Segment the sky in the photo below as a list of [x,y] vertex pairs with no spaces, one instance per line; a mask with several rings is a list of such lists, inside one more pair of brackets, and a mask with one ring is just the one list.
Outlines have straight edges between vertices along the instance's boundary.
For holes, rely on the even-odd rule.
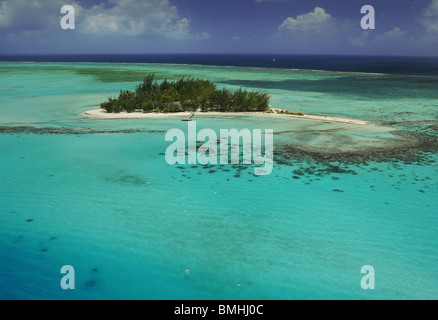
[[[433,56],[438,56],[438,0],[136,0],[95,0],[87,1],[73,0],[0,0],[0,54],[50,54],[133,53],[137,54],[158,53],[264,53],[303,54]],[[361,21],[365,15],[360,12],[364,4],[373,6],[375,13],[375,29],[361,29]],[[67,13],[61,13],[61,9],[66,4],[74,8],[74,29],[62,29],[61,20],[66,18]],[[66,20],[71,25],[73,20]]]

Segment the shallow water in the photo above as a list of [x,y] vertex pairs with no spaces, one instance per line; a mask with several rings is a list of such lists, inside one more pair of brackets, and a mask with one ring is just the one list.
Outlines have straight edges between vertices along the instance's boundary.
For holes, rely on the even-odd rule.
[[[0,299],[382,299],[435,299],[438,295],[438,268],[437,165],[438,156],[434,144],[417,144],[417,137],[436,137],[438,101],[435,78],[366,75],[274,69],[131,64],[66,63],[0,63],[0,199]],[[293,110],[360,119],[410,132],[415,136],[401,137],[380,127],[362,128],[313,121],[256,117],[233,118],[229,117],[195,117],[198,128],[274,129],[274,148],[277,152],[273,173],[267,176],[254,176],[253,166],[234,165],[168,165],[163,155],[169,143],[164,140],[165,132],[172,128],[186,129],[187,124],[175,119],[100,120],[83,117],[80,113],[94,108],[107,97],[117,95],[119,90],[132,89],[148,72],[156,72],[159,79],[187,76],[206,78],[231,89],[242,87],[266,91],[273,96],[272,105]],[[396,152],[388,151],[385,158],[374,157],[357,159],[347,153],[329,161],[321,161],[316,152],[363,150],[380,147],[390,150],[400,148],[404,144],[415,144],[415,154],[403,158]],[[72,265],[76,272],[76,289],[64,291],[60,286],[62,265]],[[360,285],[362,265],[373,265],[376,275],[376,290],[363,290]]]

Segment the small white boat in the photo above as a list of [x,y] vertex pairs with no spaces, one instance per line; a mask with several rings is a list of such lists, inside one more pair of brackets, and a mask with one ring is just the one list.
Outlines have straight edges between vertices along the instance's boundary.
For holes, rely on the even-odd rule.
[[195,114],[194,112],[191,112],[187,118],[184,118],[180,121],[192,121],[192,119]]

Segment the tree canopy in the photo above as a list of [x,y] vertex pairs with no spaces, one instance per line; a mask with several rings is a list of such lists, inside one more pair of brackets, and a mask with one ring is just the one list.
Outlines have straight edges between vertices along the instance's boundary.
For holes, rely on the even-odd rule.
[[227,89],[218,89],[214,83],[208,80],[188,78],[182,78],[176,81],[167,81],[167,79],[159,83],[154,78],[154,74],[149,74],[144,78],[143,82],[138,85],[134,91],[120,91],[119,98],[109,98],[108,101],[101,103],[101,108],[110,113],[118,113],[123,111],[130,112],[137,112],[142,111],[146,113],[155,112],[160,112],[165,113],[172,112],[195,111],[200,110],[203,112],[211,111],[226,112],[244,112],[269,111],[269,101],[270,97],[265,93],[244,90],[240,89],[234,92]]

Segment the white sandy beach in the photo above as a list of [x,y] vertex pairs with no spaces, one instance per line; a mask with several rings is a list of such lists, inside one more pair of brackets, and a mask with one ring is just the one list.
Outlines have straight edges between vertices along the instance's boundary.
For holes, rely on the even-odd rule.
[[[371,123],[361,120],[327,116],[305,114],[301,115],[278,113],[281,109],[271,108],[272,113],[264,112],[196,112],[194,119],[198,116],[257,116],[280,117],[311,120],[329,122],[348,124],[360,126],[371,125]],[[154,113],[132,112],[109,113],[104,110],[99,108],[99,109],[90,110],[83,113],[83,115],[102,119],[128,119],[151,118],[187,118],[190,114],[190,112],[167,113]]]

